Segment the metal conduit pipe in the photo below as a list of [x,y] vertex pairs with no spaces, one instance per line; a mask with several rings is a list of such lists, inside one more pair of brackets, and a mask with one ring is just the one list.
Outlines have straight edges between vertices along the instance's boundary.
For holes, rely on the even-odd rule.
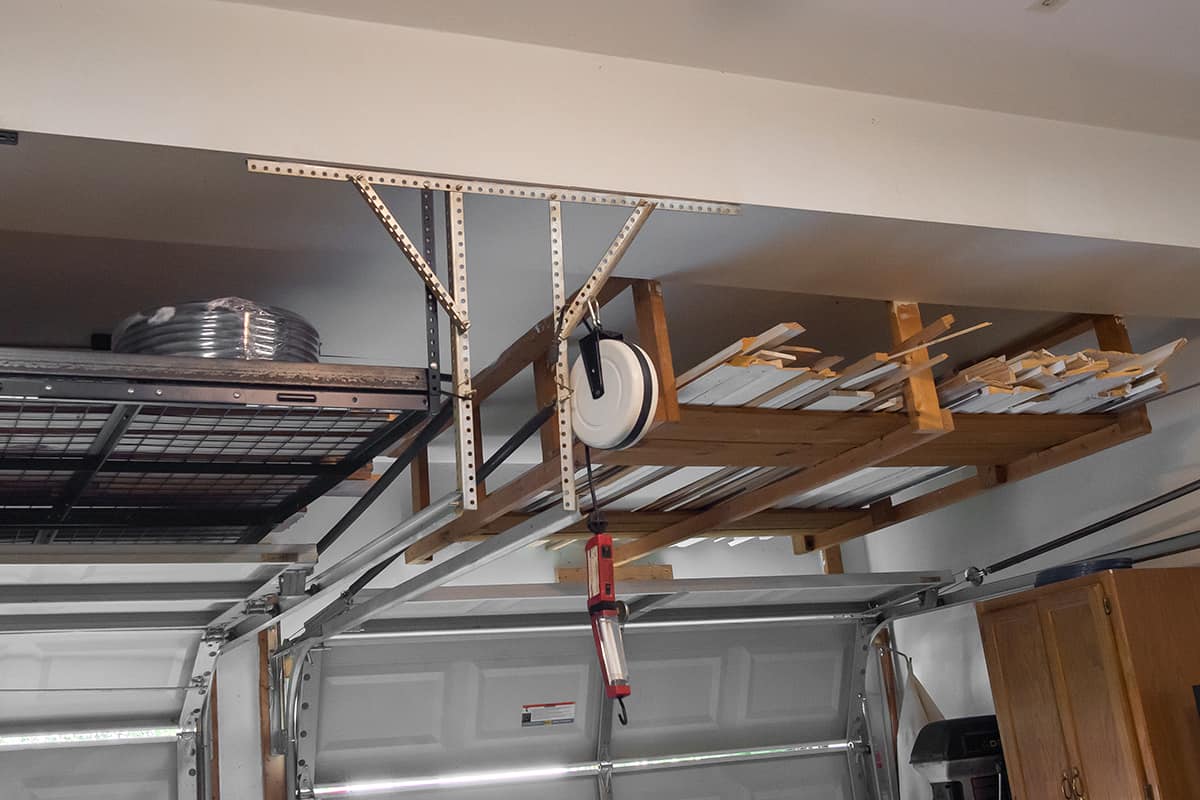
[[458,788],[541,782],[570,778],[595,777],[607,766],[615,774],[631,773],[750,762],[762,760],[836,755],[851,752],[862,746],[862,742],[847,740],[772,745],[737,749],[634,758],[616,759],[606,765],[598,761],[473,772],[449,773],[438,775],[337,784],[318,785],[298,795],[306,800],[330,797],[349,797],[400,793],[445,788]]
[[[590,623],[562,623],[463,628],[444,628],[424,630],[378,631],[363,631],[340,634],[326,639],[326,644],[339,645],[369,644],[373,642],[401,639],[442,638],[459,638],[473,636],[584,633],[591,634]],[[707,619],[628,621],[622,627],[627,631],[791,623],[819,623],[850,624],[875,617],[875,611],[859,612],[751,616]]]

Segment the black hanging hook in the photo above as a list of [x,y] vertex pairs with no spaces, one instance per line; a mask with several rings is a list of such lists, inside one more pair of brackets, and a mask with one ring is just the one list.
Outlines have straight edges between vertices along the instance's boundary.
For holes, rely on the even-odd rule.
[[617,701],[621,710],[616,717],[622,726],[628,726],[628,716],[623,697],[616,697]]

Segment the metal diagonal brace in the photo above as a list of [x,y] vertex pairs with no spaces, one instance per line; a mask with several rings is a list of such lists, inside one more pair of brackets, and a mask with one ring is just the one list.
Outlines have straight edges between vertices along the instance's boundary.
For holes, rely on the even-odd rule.
[[375,215],[384,226],[420,277],[437,298],[438,303],[442,306],[460,331],[467,331],[470,322],[459,311],[453,298],[438,278],[428,263],[368,181],[362,175],[348,175],[347,177],[363,197]]
[[558,324],[557,337],[558,341],[565,341],[580,322],[587,311],[589,303],[595,298],[621,260],[653,210],[658,206],[655,202],[641,201],[636,207],[622,228],[617,234],[604,256],[572,300]]

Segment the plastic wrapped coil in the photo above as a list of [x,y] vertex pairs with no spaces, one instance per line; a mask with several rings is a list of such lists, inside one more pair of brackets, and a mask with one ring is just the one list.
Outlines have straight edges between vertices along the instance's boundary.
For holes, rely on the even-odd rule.
[[170,356],[299,362],[315,362],[319,361],[320,341],[317,330],[299,315],[286,309],[258,304],[242,298],[228,297],[202,302],[191,302],[135,314],[124,320],[113,333],[112,348],[115,352]]

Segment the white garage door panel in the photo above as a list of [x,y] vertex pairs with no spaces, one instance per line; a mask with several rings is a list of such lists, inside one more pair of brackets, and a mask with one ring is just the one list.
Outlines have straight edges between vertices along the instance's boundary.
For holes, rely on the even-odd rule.
[[678,631],[629,631],[625,640],[634,689],[629,706],[630,724],[614,730],[613,751],[617,758],[844,738],[847,708],[844,690],[853,626],[792,626],[770,625]]
[[[595,760],[600,682],[591,636],[583,633],[446,638],[410,638],[359,645],[335,645],[323,654],[316,778],[319,785],[586,763]],[[625,637],[633,685],[628,727],[613,723],[612,756],[619,759],[845,738],[853,625],[770,625],[719,628],[630,630]],[[846,756],[834,755],[615,776],[618,797],[666,800],[805,798],[832,800],[849,797]],[[595,795],[595,780],[576,778],[499,787],[443,789],[395,795],[443,800],[519,797],[531,800],[591,800]],[[521,706],[528,703],[576,702],[576,719],[572,724],[521,728]]]
[[169,800],[176,796],[175,745],[169,743],[26,751],[0,753],[0,798],[7,800]]
[[613,781],[614,797],[619,799],[652,798],[656,800],[838,800],[851,797],[846,756],[839,754],[802,759],[793,759],[675,770],[661,772],[615,775]]
[[[489,637],[461,641],[439,640],[407,640],[397,643],[334,647],[324,652],[319,706],[317,779],[324,783],[505,768],[520,764],[561,764],[594,759],[598,679],[590,637],[559,635],[539,638]],[[524,704],[576,702],[576,720],[570,724],[525,728],[520,724]]]

